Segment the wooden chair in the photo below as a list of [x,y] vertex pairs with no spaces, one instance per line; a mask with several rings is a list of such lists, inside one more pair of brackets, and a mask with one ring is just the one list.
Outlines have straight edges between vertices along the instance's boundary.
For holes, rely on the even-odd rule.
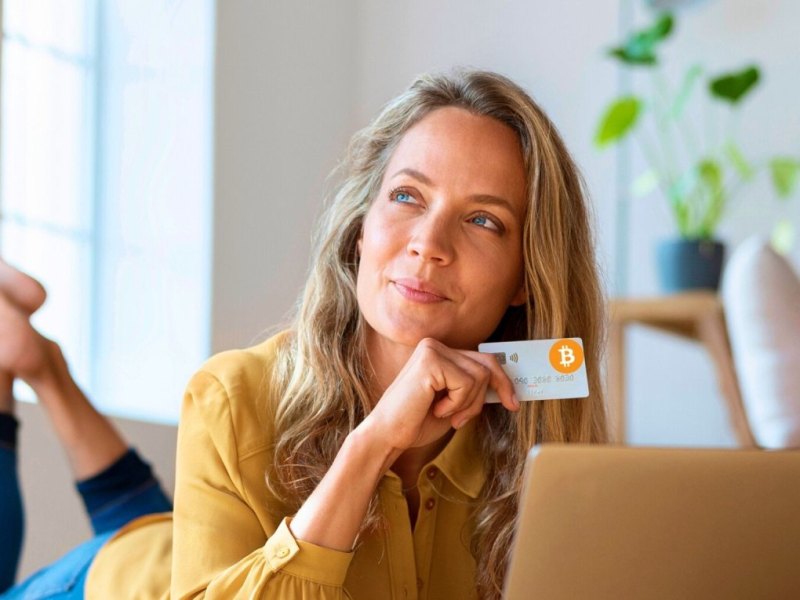
[[697,291],[655,298],[641,299],[614,299],[610,305],[608,384],[612,442],[625,443],[626,434],[625,343],[625,328],[628,324],[637,323],[701,343],[707,351],[715,368],[717,380],[725,403],[732,428],[740,446],[744,448],[757,448],[756,442],[748,423],[733,362],[726,326],[723,307],[718,296],[711,291]]

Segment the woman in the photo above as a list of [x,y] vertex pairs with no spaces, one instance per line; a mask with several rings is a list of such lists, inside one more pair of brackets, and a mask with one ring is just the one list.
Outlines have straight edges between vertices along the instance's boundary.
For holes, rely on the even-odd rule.
[[[532,444],[545,441],[600,442],[605,440],[604,412],[598,376],[602,301],[596,273],[586,206],[577,171],[550,121],[517,85],[492,73],[467,72],[446,76],[422,76],[354,139],[318,238],[316,257],[292,330],[250,350],[221,355],[211,360],[189,385],[180,426],[175,500],[172,597],[338,597],[367,598],[401,597],[458,598],[499,596],[510,547],[525,455]],[[588,399],[529,403],[517,410],[509,383],[493,359],[473,351],[485,339],[557,338],[567,336],[583,337],[592,394]],[[494,387],[504,404],[483,407],[485,390]]]
[[[499,598],[511,543],[525,456],[535,442],[605,442],[605,418],[599,379],[602,309],[587,208],[577,170],[551,122],[518,86],[495,73],[469,72],[420,77],[355,138],[339,174],[341,181],[321,225],[314,264],[291,330],[250,349],[223,353],[210,359],[188,384],[179,431],[174,519],[151,517],[135,520],[104,545],[94,559],[86,583],[87,598],[125,589],[135,597],[146,597],[130,573],[151,582],[163,582],[171,547],[171,598],[369,598],[414,597],[437,598]],[[495,358],[475,351],[481,341],[582,336],[592,395],[585,399],[520,403]],[[495,389],[503,404],[483,406],[486,390]]]

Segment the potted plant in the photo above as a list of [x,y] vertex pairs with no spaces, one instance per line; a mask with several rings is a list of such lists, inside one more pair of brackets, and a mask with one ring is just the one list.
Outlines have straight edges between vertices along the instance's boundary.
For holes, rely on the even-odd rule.
[[[718,289],[725,246],[716,236],[718,226],[733,196],[761,170],[768,170],[777,196],[783,200],[793,194],[800,172],[800,159],[780,155],[758,162],[750,161],[741,149],[730,126],[719,139],[702,147],[687,115],[690,103],[704,101],[719,104],[716,110],[739,111],[745,98],[751,94],[761,78],[759,68],[751,64],[739,70],[708,77],[701,66],[695,65],[687,69],[680,84],[673,89],[666,79],[658,59],[659,46],[674,32],[675,20],[671,14],[660,14],[649,27],[632,33],[618,46],[610,49],[609,54],[625,68],[648,70],[652,83],[652,94],[632,94],[613,99],[600,119],[595,136],[595,144],[602,149],[616,144],[629,137],[635,138],[650,168],[633,182],[634,195],[644,195],[658,188],[667,200],[679,234],[678,238],[662,241],[656,249],[661,286],[668,292],[699,288]],[[792,235],[787,223],[781,223],[777,231],[785,240]],[[695,90],[704,79],[706,93],[702,99]],[[647,136],[644,131],[646,125],[655,135]]]

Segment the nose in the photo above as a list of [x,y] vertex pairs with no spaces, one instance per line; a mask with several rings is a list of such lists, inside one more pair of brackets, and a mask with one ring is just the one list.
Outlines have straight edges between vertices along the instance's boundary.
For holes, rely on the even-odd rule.
[[451,263],[455,255],[455,250],[453,242],[453,232],[451,232],[445,215],[436,215],[431,211],[427,211],[424,216],[418,219],[413,230],[407,246],[407,252],[412,256],[443,266]]

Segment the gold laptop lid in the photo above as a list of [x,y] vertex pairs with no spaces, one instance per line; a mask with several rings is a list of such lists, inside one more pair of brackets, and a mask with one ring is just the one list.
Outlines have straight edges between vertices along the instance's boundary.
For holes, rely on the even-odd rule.
[[779,599],[800,598],[800,451],[632,448],[628,447],[555,444],[534,447],[529,455],[519,523],[506,584],[507,600],[546,599]]

